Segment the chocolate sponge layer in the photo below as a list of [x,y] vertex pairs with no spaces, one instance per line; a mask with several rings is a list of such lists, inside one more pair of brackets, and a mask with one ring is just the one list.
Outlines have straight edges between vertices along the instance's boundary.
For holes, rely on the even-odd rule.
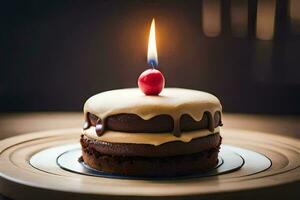
[[123,156],[133,156],[154,157],[158,157],[173,156],[197,153],[211,149],[220,147],[221,141],[221,137],[219,133],[215,133],[207,136],[194,139],[189,142],[185,142],[179,141],[170,142],[156,146],[148,144],[120,143],[115,143],[105,142],[98,140],[82,135],[80,141],[82,148],[84,151],[102,155]]
[[[174,122],[172,117],[168,115],[159,115],[147,120],[142,119],[142,118],[135,114],[124,113],[110,116],[106,119],[105,125],[107,129],[115,131],[128,132],[148,132],[152,133],[167,132],[172,132],[174,127]],[[200,121],[195,121],[190,115],[186,114],[182,115],[180,121],[180,128],[182,132],[203,129],[209,129],[209,113],[205,113]],[[102,123],[96,115],[88,113],[87,117],[91,125],[94,126],[98,123]],[[214,120],[214,127],[222,125],[220,112],[216,112],[213,116]]]
[[171,142],[156,146],[145,144],[137,144],[115,143],[100,142],[82,135],[80,140],[82,147],[82,160],[89,166],[98,170],[110,173],[133,176],[147,176],[151,177],[156,176],[172,176],[185,175],[207,171],[217,165],[218,154],[222,138],[218,133],[204,137],[195,139],[190,142]]
[[82,152],[82,158],[86,165],[98,170],[110,173],[131,176],[155,177],[159,176],[162,177],[186,175],[202,172],[206,171],[213,168],[217,165],[218,161],[218,156],[219,148],[212,148],[212,149],[197,153],[193,154],[189,154],[177,156],[159,157],[155,157],[151,158],[147,157],[140,157],[116,156],[97,154],[94,152],[88,152],[84,150]]

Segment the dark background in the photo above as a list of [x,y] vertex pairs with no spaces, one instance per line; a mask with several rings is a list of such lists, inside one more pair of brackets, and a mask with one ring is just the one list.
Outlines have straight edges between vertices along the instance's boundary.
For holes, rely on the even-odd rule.
[[259,39],[256,35],[257,6],[260,1],[240,1],[246,3],[248,14],[246,29],[242,34],[234,34],[230,18],[234,1],[220,1],[221,31],[215,36],[208,36],[203,29],[203,5],[204,1],[94,1],[41,1],[35,0],[13,1],[1,1],[0,10],[0,111],[24,111],[81,110],[86,99],[92,95],[105,90],[128,87],[136,87],[139,74],[147,68],[147,50],[148,34],[152,17],[155,17],[156,21],[159,68],[165,74],[167,87],[183,87],[207,91],[219,97],[226,112],[270,113],[275,114],[300,114],[300,48],[299,21],[292,21],[289,15],[290,1],[271,1],[276,3],[274,37],[270,40]]

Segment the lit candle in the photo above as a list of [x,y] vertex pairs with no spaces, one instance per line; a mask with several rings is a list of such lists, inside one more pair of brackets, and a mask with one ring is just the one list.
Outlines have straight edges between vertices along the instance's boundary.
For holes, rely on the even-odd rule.
[[154,68],[158,66],[158,61],[156,44],[155,29],[155,21],[153,18],[151,25],[149,36],[148,47],[148,55],[147,53],[148,64],[151,65],[151,69],[146,70],[139,76],[138,80],[138,84],[139,88],[143,91],[144,94],[149,95],[157,95],[161,92],[164,87],[165,83],[165,80],[163,74],[158,70]]

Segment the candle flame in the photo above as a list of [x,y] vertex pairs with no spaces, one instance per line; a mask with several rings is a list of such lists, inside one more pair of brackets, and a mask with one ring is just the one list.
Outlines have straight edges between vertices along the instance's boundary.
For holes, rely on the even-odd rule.
[[151,26],[149,35],[148,46],[148,52],[147,56],[148,60],[148,64],[152,65],[152,67],[154,67],[158,65],[157,49],[156,44],[155,27],[155,22],[154,17],[151,24]]

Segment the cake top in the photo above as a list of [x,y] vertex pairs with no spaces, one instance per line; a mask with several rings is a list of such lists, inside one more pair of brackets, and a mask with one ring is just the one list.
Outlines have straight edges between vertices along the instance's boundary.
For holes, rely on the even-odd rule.
[[205,112],[211,115],[210,119],[212,125],[210,129],[214,130],[213,114],[216,112],[221,112],[222,107],[218,98],[211,94],[205,92],[187,89],[175,88],[165,88],[159,96],[147,96],[141,92],[138,88],[130,88],[126,89],[120,89],[103,92],[93,96],[87,100],[84,106],[84,114],[91,113],[99,117],[103,122],[108,117],[113,115],[125,113],[131,114],[135,114],[145,120],[149,119],[156,116],[165,114],[171,116],[174,120],[174,133],[180,129],[179,124],[180,117],[184,114],[188,114],[196,121],[201,120]]

